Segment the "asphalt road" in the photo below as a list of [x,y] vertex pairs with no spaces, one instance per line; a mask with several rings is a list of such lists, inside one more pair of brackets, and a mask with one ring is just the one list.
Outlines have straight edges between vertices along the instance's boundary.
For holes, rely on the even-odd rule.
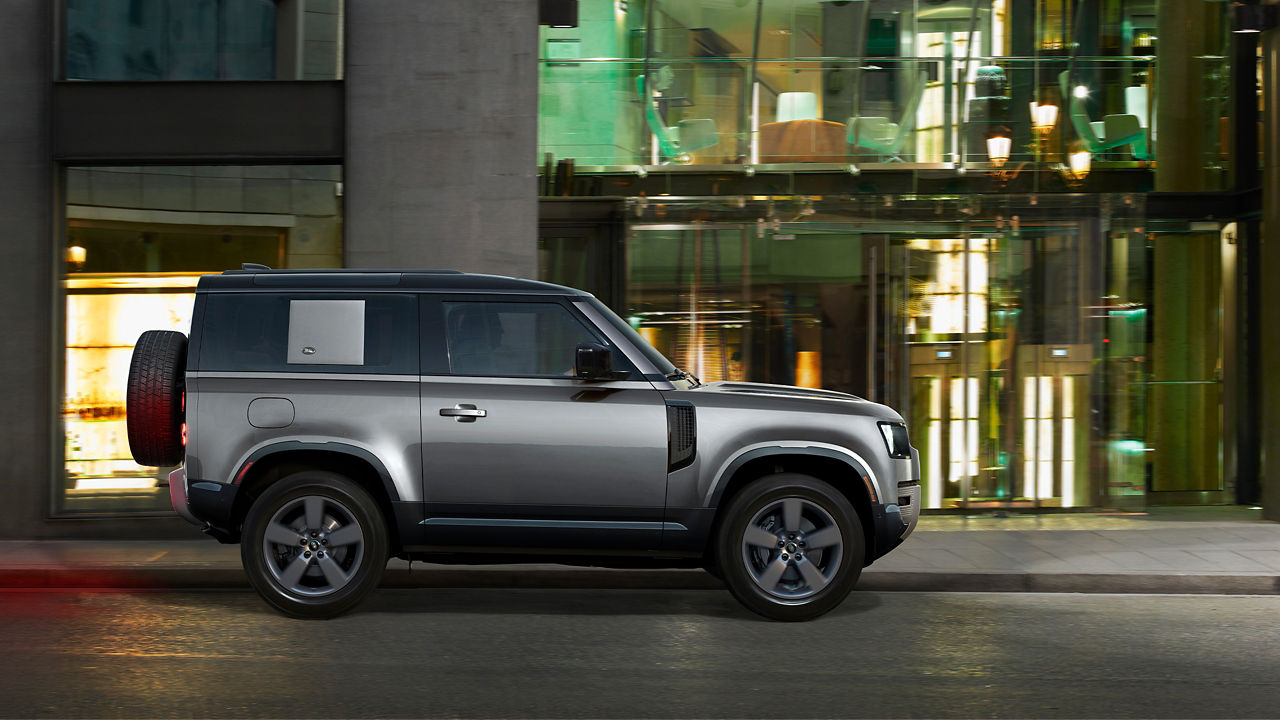
[[248,592],[0,592],[0,716],[9,717],[752,717],[919,716],[952,717],[1276,717],[1280,712],[1280,597],[1236,596],[855,593],[837,611],[812,623],[786,624],[757,620],[719,590],[473,589],[381,590],[357,612],[332,621],[297,621],[278,616]]

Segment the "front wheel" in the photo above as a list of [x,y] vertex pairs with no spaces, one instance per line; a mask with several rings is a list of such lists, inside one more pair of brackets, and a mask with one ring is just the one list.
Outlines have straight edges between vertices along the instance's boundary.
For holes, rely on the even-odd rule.
[[353,608],[377,586],[386,564],[388,549],[386,524],[376,503],[364,489],[350,479],[331,472],[307,471],[290,475],[267,489],[253,504],[246,519],[241,548],[243,566],[252,585],[266,602],[287,615],[304,618],[331,618]]
[[865,540],[858,514],[848,499],[832,485],[805,474],[781,473],[754,480],[734,496],[727,508],[716,538],[716,561],[732,594],[749,609],[770,619],[790,621],[809,620],[828,612],[842,602],[856,584],[864,562]]

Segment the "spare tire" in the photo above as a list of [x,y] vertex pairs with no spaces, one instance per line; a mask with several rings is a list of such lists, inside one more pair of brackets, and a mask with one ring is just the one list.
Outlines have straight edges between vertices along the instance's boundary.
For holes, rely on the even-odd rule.
[[184,448],[182,433],[184,414],[185,370],[188,341],[184,333],[173,331],[147,331],[140,336],[134,348],[127,381],[126,410],[127,433],[131,452],[135,461],[144,466],[165,467],[178,465],[183,460]]

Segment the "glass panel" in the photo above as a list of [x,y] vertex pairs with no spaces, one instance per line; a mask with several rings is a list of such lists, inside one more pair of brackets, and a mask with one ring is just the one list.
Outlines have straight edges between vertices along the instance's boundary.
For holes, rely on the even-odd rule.
[[693,221],[712,202],[687,199],[633,205],[627,245],[627,313],[641,334],[679,365],[707,380],[743,380],[826,387],[884,401],[906,416],[921,460],[925,507],[1087,507],[1143,508],[1149,465],[1146,395],[1149,343],[1146,327],[1148,273],[1140,198],[1132,196],[1052,197],[1000,197],[774,198],[737,204],[750,223]]
[[161,486],[171,468],[138,467],[129,454],[125,421],[125,390],[134,341],[145,330],[166,329],[189,333],[195,285],[200,275],[239,267],[243,261],[278,267],[338,267],[342,261],[342,231],[337,189],[341,176],[340,166],[168,167],[73,167],[66,170],[65,333],[63,421],[65,474],[55,490],[55,508],[58,513],[164,510],[168,507],[167,489]]
[[[381,294],[350,301],[350,295],[329,297],[312,295],[213,295],[208,298],[198,367],[203,371],[316,372],[400,374],[416,374],[418,370],[418,344],[416,335],[398,329],[417,326],[417,301],[414,297]],[[326,363],[295,356],[303,344],[286,342],[294,338],[299,310],[311,302],[326,303],[351,303],[356,314],[352,318],[358,362],[339,363],[336,359]],[[333,321],[336,316],[327,306],[319,317]],[[317,358],[325,351],[320,347]]]
[[[542,153],[575,160],[578,167],[623,169],[664,164],[805,164],[986,163],[991,159],[986,140],[1001,138],[999,162],[1061,164],[1070,151],[1087,152],[1097,167],[1153,167],[1161,106],[1185,106],[1181,95],[1159,94],[1155,2],[1105,2],[1080,7],[1060,0],[1013,4],[999,0],[939,4],[900,0],[821,2],[817,0],[763,0],[727,4],[708,0],[655,0],[644,5],[584,0],[581,28],[543,30],[539,137]],[[1197,105],[1191,117],[1179,112],[1166,130],[1204,163],[1193,182],[1207,189],[1224,186],[1231,99],[1224,33],[1205,32],[1201,51],[1171,67]],[[1204,11],[1211,25],[1225,12],[1217,7]]]
[[454,374],[505,376],[546,376],[569,377],[574,375],[576,345],[600,341],[561,305],[550,303],[445,302],[444,306],[450,369]]
[[750,380],[829,388],[867,395],[867,280],[863,267],[863,242],[857,231],[809,229],[798,223],[781,227],[724,225],[634,226],[628,246],[628,308],[639,333],[678,366],[709,382],[721,380]]
[[66,0],[65,78],[71,80],[129,81],[264,80],[325,80],[342,78],[342,50],[343,0]]

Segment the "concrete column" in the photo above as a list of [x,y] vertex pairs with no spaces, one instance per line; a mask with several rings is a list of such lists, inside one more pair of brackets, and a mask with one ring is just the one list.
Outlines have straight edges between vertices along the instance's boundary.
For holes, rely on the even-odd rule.
[[0,23],[0,107],[6,108],[0,116],[0,210],[4,231],[0,244],[0,287],[5,288],[4,302],[0,302],[0,326],[3,330],[5,350],[0,355],[0,398],[4,398],[4,419],[0,427],[0,507],[4,508],[0,537],[29,537],[41,534],[49,506],[52,449],[53,365],[61,359],[52,357],[54,274],[52,167],[49,141],[51,88],[51,6],[47,0],[9,0],[3,4],[4,23]]
[[1200,384],[1213,382],[1220,352],[1219,281],[1221,274],[1221,248],[1217,232],[1157,235],[1153,267],[1154,341],[1150,356],[1153,378],[1160,383],[1197,383],[1149,385],[1149,441],[1155,451],[1151,489],[1158,492],[1211,492],[1220,489],[1219,453],[1221,392],[1217,384]]
[[536,275],[537,192],[536,183],[537,45],[537,3],[526,0],[490,0],[481,4],[464,0],[383,0],[347,4],[346,67],[345,261],[351,267],[445,268],[528,277]]
[[[1209,176],[1204,167],[1207,153],[1205,128],[1210,119],[1204,116],[1213,108],[1204,101],[1204,84],[1202,80],[1206,67],[1203,57],[1221,54],[1220,6],[1199,0],[1160,0],[1158,11],[1159,57],[1156,82],[1156,109],[1158,138],[1155,143],[1156,159],[1156,190],[1160,192],[1199,191],[1208,189]],[[1213,117],[1211,126],[1217,128],[1217,118]]]
[[[1221,54],[1220,7],[1197,0],[1161,0],[1158,11],[1159,61],[1156,82],[1156,115],[1158,119],[1156,190],[1163,192],[1192,192],[1216,189],[1203,165],[1210,148],[1206,134],[1212,108],[1203,101],[1204,56]],[[1221,350],[1219,321],[1221,277],[1220,248],[1218,234],[1156,235],[1153,262],[1153,346],[1150,353],[1153,379],[1162,383],[1204,383],[1214,381]],[[1149,441],[1154,450],[1152,490],[1170,492],[1209,492],[1220,489],[1219,449],[1222,438],[1220,416],[1221,391],[1213,384],[1155,384],[1149,387]],[[1188,503],[1193,496],[1183,495],[1175,500]],[[1147,500],[1160,502],[1160,495]]]
[[[1261,500],[1264,518],[1280,522],[1280,283],[1270,279],[1259,283],[1260,329],[1260,360],[1258,366],[1262,397],[1261,402],[1262,427],[1261,440],[1262,467]],[[1273,276],[1280,267],[1280,30],[1270,30],[1262,34],[1261,43],[1264,62],[1263,94],[1264,151],[1262,201],[1263,213],[1260,254],[1260,277]]]

